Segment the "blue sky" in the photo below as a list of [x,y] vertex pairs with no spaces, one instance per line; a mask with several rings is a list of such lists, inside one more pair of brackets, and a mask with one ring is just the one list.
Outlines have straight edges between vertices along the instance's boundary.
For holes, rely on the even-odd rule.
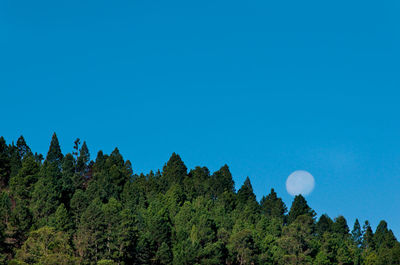
[[383,218],[400,238],[400,121],[399,117],[400,81],[400,22],[398,1],[119,1],[4,1],[0,2],[0,132],[10,143],[22,134],[34,151],[46,154],[53,131],[57,132],[64,153],[72,151],[73,142],[77,137],[87,141],[93,160],[100,149],[108,153],[117,146],[126,159],[131,159],[135,173],[161,168],[173,151],[179,153],[189,168],[199,165],[208,166],[213,172],[226,163],[230,166],[238,189],[246,176],[250,177],[258,200],[274,187],[290,208],[292,197],[285,191],[285,180],[292,171],[302,169],[312,173],[316,181],[315,191],[306,198],[318,214],[327,213],[332,217],[343,214],[351,227],[357,216],[362,222],[367,219],[375,226]]

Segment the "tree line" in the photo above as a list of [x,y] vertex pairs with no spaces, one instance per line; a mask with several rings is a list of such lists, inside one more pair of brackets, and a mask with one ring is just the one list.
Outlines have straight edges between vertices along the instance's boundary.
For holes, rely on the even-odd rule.
[[204,166],[188,170],[178,154],[173,153],[161,171],[133,174],[131,162],[124,159],[117,148],[109,155],[99,151],[95,160],[91,160],[87,144],[77,139],[74,143],[73,152],[63,155],[56,134],[54,134],[46,157],[37,153],[33,153],[22,136],[15,143],[7,144],[4,138],[0,139],[0,264],[104,264],[229,264],[233,265],[256,264],[355,264],[375,265],[400,264],[400,245],[385,221],[381,221],[374,232],[367,220],[361,225],[357,218],[351,230],[344,216],[339,216],[333,219],[324,214],[317,218],[315,212],[301,195],[295,197],[289,210],[273,189],[258,202],[248,177],[236,193],[232,176],[227,165],[212,173]]

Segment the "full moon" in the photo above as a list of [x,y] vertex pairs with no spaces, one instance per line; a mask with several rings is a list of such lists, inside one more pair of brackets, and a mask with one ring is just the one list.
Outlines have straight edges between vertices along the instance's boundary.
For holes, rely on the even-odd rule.
[[298,170],[296,171],[295,171],[289,175],[286,181],[286,188],[288,193],[293,196],[301,194],[302,195],[306,195],[310,194],[313,190],[315,185],[315,181],[313,176],[308,172],[303,170]]

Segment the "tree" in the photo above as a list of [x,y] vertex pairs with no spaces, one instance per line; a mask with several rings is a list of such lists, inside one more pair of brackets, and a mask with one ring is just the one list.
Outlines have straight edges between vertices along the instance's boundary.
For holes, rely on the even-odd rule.
[[233,178],[232,180],[232,175],[227,165],[225,165],[222,167],[217,171],[213,173],[212,178],[212,185],[213,197],[215,198],[219,196],[221,194],[226,191],[229,192],[235,192],[234,183]]
[[77,171],[81,173],[81,174],[85,174],[87,170],[88,163],[90,160],[90,155],[89,150],[85,141],[84,141],[79,151],[79,155],[77,158]]
[[1,189],[5,188],[8,184],[11,172],[10,157],[9,148],[6,144],[5,138],[1,137],[0,138],[0,189]]
[[342,216],[338,216],[337,219],[336,217],[332,226],[332,231],[335,233],[339,234],[343,236],[348,235],[349,231],[349,227],[348,227],[346,219]]
[[52,137],[50,145],[49,150],[46,157],[46,162],[52,163],[56,163],[57,165],[61,165],[62,160],[63,156],[56,133],[54,133]]
[[15,264],[19,264],[16,262],[23,262],[29,264],[37,264],[50,265],[55,264],[68,265],[77,264],[76,259],[74,258],[72,249],[68,241],[68,236],[62,232],[56,232],[53,228],[45,226],[30,233],[28,238],[21,248],[17,252],[14,260]]
[[164,165],[162,175],[167,184],[166,188],[175,183],[181,184],[185,178],[187,174],[187,169],[183,162],[178,154],[174,153],[173,153],[170,158],[168,162]]
[[39,176],[40,166],[32,154],[27,154],[23,160],[21,169],[19,170],[17,175],[12,177],[10,180],[10,192],[13,198],[18,201],[18,203],[28,204],[31,197],[31,193],[34,185],[38,179]]
[[361,244],[362,240],[362,233],[360,224],[358,220],[359,219],[356,219],[354,224],[353,229],[351,233],[352,235],[352,239],[353,241],[356,245],[358,248]]
[[235,259],[240,265],[251,264],[255,264],[257,258],[258,250],[255,243],[252,233],[251,229],[243,229],[243,230],[233,233],[229,241],[228,248],[233,255]]
[[72,154],[68,153],[63,159],[62,164],[62,172],[59,179],[61,191],[61,200],[65,205],[69,205],[70,200],[76,188],[76,185],[80,185],[75,183],[74,184],[75,176],[75,162],[73,157]]
[[74,225],[70,215],[66,208],[64,204],[60,204],[55,213],[54,219],[53,221],[56,231],[60,231],[64,232],[68,235],[72,235]]
[[191,170],[190,171],[188,175],[184,180],[184,190],[188,197],[188,199],[193,199],[197,197],[198,196],[206,196],[209,192],[210,187],[211,189],[210,176],[210,171],[205,167],[196,167],[195,169]]
[[316,234],[321,237],[322,237],[325,232],[331,232],[332,230],[333,222],[331,218],[326,214],[321,215],[321,216],[316,224]]
[[315,252],[313,245],[313,228],[314,222],[313,217],[308,210],[305,214],[300,215],[292,222],[288,226],[283,229],[282,236],[278,241],[279,246],[283,251],[283,256],[278,259],[279,264],[307,264],[311,263],[312,259],[313,252]]
[[288,220],[289,224],[295,221],[297,217],[306,214],[304,215],[308,215],[313,218],[314,218],[316,214],[315,213],[308,205],[305,199],[302,195],[296,195],[293,202],[288,216]]
[[363,226],[363,230],[362,247],[365,249],[375,249],[374,236],[372,229],[368,221],[369,220],[366,220],[364,225]]
[[106,241],[107,243],[106,226],[104,213],[102,209],[102,202],[98,199],[94,199],[87,208],[82,214],[80,220],[77,231],[74,238],[74,244],[78,254],[81,259],[93,262],[99,261],[105,254],[107,250]]
[[249,201],[254,202],[256,201],[256,197],[253,191],[253,190],[249,177],[247,177],[244,183],[237,193],[238,201],[239,204],[245,204]]
[[373,239],[376,247],[379,248],[393,248],[397,240],[396,239],[392,231],[387,228],[387,224],[386,221],[382,220],[378,225],[374,234]]
[[266,197],[264,196],[262,197],[261,202],[260,201],[262,211],[267,217],[274,218],[284,219],[285,213],[287,212],[287,208],[281,198],[278,198],[276,193],[272,187],[270,194],[269,193]]
[[24,159],[26,155],[31,154],[32,154],[31,150],[27,144],[23,136],[22,135],[18,138],[17,143],[17,148],[19,156],[22,159]]

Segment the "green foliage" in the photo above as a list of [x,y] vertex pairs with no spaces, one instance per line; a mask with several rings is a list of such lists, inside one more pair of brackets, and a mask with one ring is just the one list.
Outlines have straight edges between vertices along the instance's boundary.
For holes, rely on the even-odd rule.
[[297,218],[298,217],[302,215],[307,215],[313,218],[314,218],[316,214],[315,213],[308,205],[306,200],[305,199],[302,195],[295,196],[295,197],[291,207],[290,211],[288,215],[288,220],[289,224],[295,221]]
[[260,202],[261,207],[262,211],[267,217],[284,219],[284,216],[287,211],[287,208],[281,198],[279,198],[273,188],[272,188],[270,193],[266,196],[267,197],[263,196]]
[[55,163],[59,165],[61,164],[63,156],[56,133],[54,133],[52,137],[50,145],[46,158],[46,162],[51,163]]
[[9,148],[6,144],[5,138],[1,137],[0,138],[0,189],[4,188],[8,185],[9,177],[10,179],[11,170],[10,159],[11,161],[10,155]]
[[249,177],[236,193],[232,176],[227,165],[212,173],[205,167],[196,167],[189,172],[179,155],[174,153],[161,171],[133,174],[130,160],[124,160],[117,147],[109,156],[99,151],[95,161],[90,161],[90,154],[86,143],[76,139],[72,154],[63,155],[56,135],[54,133],[45,162],[40,154],[33,154],[21,135],[16,144],[7,145],[4,138],[0,137],[0,264],[79,264],[86,265],[103,264],[133,265],[190,264],[218,265],[271,264],[276,265],[299,264],[333,264],[337,265],[400,264],[400,245],[385,221],[381,221],[374,232],[367,220],[362,229],[357,219],[350,234],[345,217],[339,216],[333,220],[325,213],[315,220],[316,215],[302,195],[295,196],[288,214],[285,204],[273,189],[258,204]]
[[212,186],[213,196],[214,198],[219,196],[220,195],[225,192],[232,192],[232,194],[235,190],[234,186],[234,182],[230,171],[228,166],[226,164],[217,171],[213,173],[211,181]]
[[17,252],[13,261],[16,264],[38,264],[49,265],[58,264],[67,265],[77,264],[76,260],[73,256],[73,251],[69,243],[67,235],[61,232],[56,232],[53,228],[45,226],[35,231],[31,232],[27,240]]
[[187,173],[187,169],[183,162],[178,154],[174,153],[173,153],[170,158],[168,162],[164,165],[162,175],[164,182],[166,188],[175,183],[182,184],[183,181],[186,177]]

